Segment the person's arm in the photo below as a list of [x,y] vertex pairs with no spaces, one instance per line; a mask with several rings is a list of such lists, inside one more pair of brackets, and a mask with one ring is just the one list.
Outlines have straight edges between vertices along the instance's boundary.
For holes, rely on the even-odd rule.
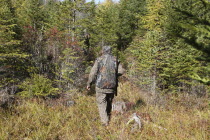
[[87,89],[90,90],[90,87],[95,80],[97,75],[98,69],[98,61],[96,60],[93,67],[92,68],[90,72],[89,77],[87,84]]

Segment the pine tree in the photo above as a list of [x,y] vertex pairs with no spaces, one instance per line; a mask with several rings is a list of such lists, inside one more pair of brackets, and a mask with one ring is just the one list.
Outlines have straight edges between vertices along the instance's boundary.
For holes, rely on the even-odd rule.
[[139,32],[142,24],[143,23],[139,20],[139,16],[143,16],[144,15],[146,10],[145,8],[145,4],[146,4],[145,0],[128,0],[130,1],[125,0],[121,0],[119,6],[119,25],[117,33],[118,37],[118,42],[117,40],[118,47],[120,50],[124,50],[128,47],[129,43],[134,39],[132,38],[136,35],[136,31],[139,30]]
[[24,64],[23,64],[27,55],[23,53],[23,52],[20,46],[21,42],[18,33],[20,33],[19,30],[17,23],[16,11],[11,0],[2,0],[0,4],[0,80],[0,87],[4,86],[8,86],[19,81],[18,79],[25,74],[24,71],[25,71]]
[[194,81],[190,77],[190,76],[195,68],[200,66],[199,62],[195,59],[200,53],[195,49],[186,44],[183,44],[181,40],[173,36],[172,34],[178,32],[178,27],[172,25],[177,23],[173,18],[179,15],[173,15],[173,10],[171,1],[163,0],[156,1],[147,1],[147,13],[145,16],[141,16],[140,20],[144,22],[145,35],[139,32],[132,43],[129,49],[137,61],[131,65],[132,70],[130,72],[130,76],[135,74],[139,75],[137,81],[139,81],[141,85],[149,90],[154,93],[158,93],[159,90],[167,92],[193,92],[193,86]]
[[167,47],[166,36],[164,32],[164,27],[165,17],[163,14],[165,8],[162,0],[157,0],[159,1],[153,0],[155,1],[147,1],[147,11],[146,15],[142,16],[141,20],[145,23],[144,27],[147,31],[144,36],[141,37],[137,36],[135,41],[132,44],[131,50],[138,59],[137,69],[141,71],[140,75],[144,75],[143,79],[146,85],[148,85],[149,90],[154,94],[156,93],[156,87],[157,89],[160,68],[162,64],[163,59],[165,59],[163,53],[164,55],[164,51]]
[[43,1],[37,0],[22,0],[18,1],[14,1],[17,10],[16,11],[18,20],[17,21],[21,29],[22,33],[21,32],[22,38],[22,47],[30,56],[30,58],[27,63],[28,63],[28,69],[29,73],[38,73],[42,74],[47,73],[48,69],[47,59],[47,55],[45,55],[46,50],[45,39],[45,33],[48,28],[50,28],[50,24],[49,21],[50,17],[45,5],[44,5]]
[[93,39],[96,40],[94,41],[100,43],[95,45],[99,46],[102,46],[106,44],[107,43],[114,45],[117,39],[116,31],[118,28],[118,12],[117,5],[114,4],[110,2],[103,4],[98,6],[98,7],[96,11],[96,23],[97,25],[95,27],[95,34]]
[[182,1],[178,0],[178,1],[173,2],[173,12],[171,13],[173,21],[175,21],[171,26],[170,31],[179,41],[183,46],[188,46],[191,50],[195,49],[198,50],[197,54],[191,57],[196,61],[199,61],[200,65],[196,65],[193,69],[190,75],[190,77],[199,81],[204,84],[209,85],[209,80],[210,82],[209,75],[209,50],[210,36],[209,32],[210,30],[209,26],[210,20],[210,3],[205,0],[194,0]]
[[53,62],[55,65],[55,72],[56,76],[55,78],[59,87],[65,90],[72,88],[75,86],[79,86],[81,82],[82,78],[82,74],[84,74],[85,67],[84,62],[84,54],[82,50],[86,50],[85,42],[86,38],[86,34],[85,30],[90,26],[82,22],[88,21],[89,23],[90,19],[87,19],[91,13],[89,11],[92,5],[85,4],[84,0],[76,0],[74,1],[64,1],[58,4],[52,3],[51,5],[47,5],[49,9],[54,9],[54,11],[57,11],[56,14],[52,11],[54,14],[52,17],[53,21],[53,27],[49,30],[47,46],[51,52],[51,56],[53,57]]

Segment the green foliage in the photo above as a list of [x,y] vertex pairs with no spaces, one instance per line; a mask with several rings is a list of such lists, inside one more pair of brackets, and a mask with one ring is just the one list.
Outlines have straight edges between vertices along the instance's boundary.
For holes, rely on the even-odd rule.
[[46,97],[50,95],[52,95],[59,94],[59,90],[58,88],[54,88],[53,85],[52,81],[49,79],[48,79],[41,75],[33,75],[32,77],[27,79],[20,85],[18,86],[24,91],[19,92],[18,94],[23,97]]
[[125,50],[131,42],[136,34],[137,31],[143,31],[139,29],[142,29],[142,21],[139,20],[139,17],[144,15],[146,11],[145,6],[146,3],[145,0],[128,0],[130,1],[125,0],[121,0],[119,6],[119,26],[117,31],[118,39],[117,43],[120,50]]
[[209,13],[210,7],[210,3],[204,0],[192,0],[188,2],[186,1],[178,1],[174,2],[174,11],[173,15],[175,14],[177,15],[172,18],[178,23],[172,26],[178,29],[180,29],[176,32],[175,32],[178,37],[179,38],[185,43],[190,46],[200,51],[201,52],[199,56],[197,56],[197,60],[199,60],[202,64],[202,66],[200,66],[194,69],[194,72],[191,77],[207,85],[209,85],[210,81],[209,76],[208,76],[210,72],[209,69],[209,58],[210,54],[209,49],[210,49],[209,45],[210,41],[210,35],[209,33],[210,29],[209,25],[210,21],[210,11]]
[[146,1],[147,13],[143,16],[139,16],[141,21],[144,23],[144,27],[147,31],[141,38],[139,33],[131,45],[131,48],[129,48],[130,52],[137,58],[136,70],[139,71],[138,74],[142,75],[142,80],[140,81],[147,85],[151,85],[151,89],[155,94],[156,90],[157,82],[159,77],[161,66],[164,62],[163,61],[167,59],[167,55],[166,51],[168,50],[168,45],[167,36],[164,30],[165,15],[164,14],[165,9],[164,2],[160,0],[158,1]]
[[209,30],[210,17],[209,13],[210,5],[206,0],[178,0],[174,1],[168,0],[122,0],[118,3],[108,0],[100,4],[96,4],[93,2],[86,2],[83,0],[66,0],[62,1],[54,0],[2,0],[0,7],[0,79],[1,87],[8,85],[15,84],[22,81],[32,73],[46,75],[46,77],[55,82],[55,86],[63,89],[63,91],[78,85],[84,85],[85,70],[95,57],[100,54],[101,46],[108,44],[114,46],[114,54],[118,54],[119,58],[125,64],[129,66],[128,75],[141,86],[154,93],[165,91],[168,92],[194,92],[196,87],[194,79],[205,85],[209,85],[209,76],[210,70],[209,51],[210,37]]
[[137,60],[133,63],[130,63],[130,69],[132,69],[129,74],[133,76],[138,75],[136,80],[141,86],[150,91],[154,93],[157,92],[195,92],[191,90],[197,85],[194,85],[194,81],[191,76],[197,68],[202,66],[202,62],[197,59],[201,54],[200,52],[187,44],[180,38],[175,37],[172,33],[178,32],[177,22],[173,19],[181,15],[176,15],[172,7],[174,6],[171,1],[163,0],[157,1],[147,1],[147,11],[145,16],[139,16],[141,21],[144,22],[144,29],[147,29],[143,35],[140,31],[133,41],[128,49],[128,54],[132,54],[130,58]]
[[99,44],[96,45],[102,46],[108,43],[114,45],[117,39],[117,35],[118,23],[118,10],[117,5],[109,2],[104,4],[98,6],[98,7],[96,11],[95,21],[96,23],[94,30],[95,30],[95,34],[93,40]]
[[21,27],[22,25],[22,29],[25,26],[31,26],[35,29],[39,29],[41,31],[45,30],[48,26],[47,22],[49,21],[50,16],[48,11],[47,11],[48,9],[44,6],[42,1],[40,0],[21,0],[19,1],[13,1],[14,5],[14,6],[16,9],[16,14],[18,17],[18,22]]
[[66,89],[72,88],[71,85],[77,79],[79,79],[76,72],[78,69],[79,62],[77,62],[78,58],[74,51],[70,48],[67,48],[63,50],[62,55],[59,60],[57,64],[56,70],[57,80],[56,80],[58,85],[63,87],[63,90],[68,90]]
[[[16,13],[12,0],[2,0],[0,6],[0,80],[0,87],[6,86],[12,83],[15,83],[19,81],[19,76],[26,72],[26,68],[24,64],[25,59],[29,56],[28,55],[22,51],[20,44],[21,44],[20,35],[20,30],[17,24],[17,20]],[[20,73],[16,71],[21,70]]]

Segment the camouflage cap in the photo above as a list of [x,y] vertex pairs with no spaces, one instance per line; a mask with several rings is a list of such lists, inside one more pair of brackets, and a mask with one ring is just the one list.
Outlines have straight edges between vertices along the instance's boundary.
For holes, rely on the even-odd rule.
[[112,49],[111,46],[103,46],[102,51],[103,54],[111,54]]

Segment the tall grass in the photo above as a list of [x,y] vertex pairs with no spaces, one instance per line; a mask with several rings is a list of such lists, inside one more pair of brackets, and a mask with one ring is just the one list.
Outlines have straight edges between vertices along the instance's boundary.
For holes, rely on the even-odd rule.
[[[202,109],[194,108],[196,107],[188,108],[175,102],[170,102],[167,107],[162,108],[154,105],[145,104],[137,107],[123,114],[113,114],[110,124],[108,127],[101,126],[97,108],[94,96],[86,96],[78,96],[74,98],[76,104],[70,107],[66,107],[61,105],[52,106],[48,106],[44,101],[37,99],[25,100],[19,105],[9,110],[0,109],[0,139],[5,140],[91,140],[95,139],[102,140],[119,140],[117,139],[128,140],[144,139],[151,140],[205,140],[209,139],[209,127],[210,123],[208,118],[210,113],[207,107]],[[153,120],[153,122],[145,123],[143,129],[131,134],[129,127],[125,125],[129,118],[129,115],[133,113],[133,112],[148,113]],[[137,102],[142,99],[143,100],[137,89],[125,83],[120,85],[119,94],[116,98],[116,100],[126,99],[133,102]],[[161,129],[157,127],[154,127],[154,124],[167,129],[168,130]]]

